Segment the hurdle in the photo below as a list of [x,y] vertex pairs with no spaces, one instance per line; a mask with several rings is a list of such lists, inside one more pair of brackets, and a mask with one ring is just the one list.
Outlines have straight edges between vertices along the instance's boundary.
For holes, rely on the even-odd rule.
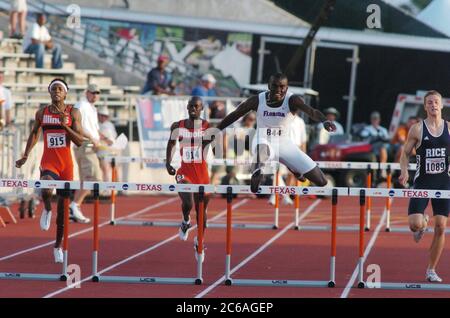
[[199,194],[199,224],[203,224],[204,216],[204,196],[205,192],[214,192],[214,186],[208,185],[176,184],[177,185],[167,184],[150,184],[115,182],[83,182],[83,189],[94,190],[94,201],[95,199],[94,212],[93,245],[92,260],[92,282],[134,283],[157,284],[186,284],[201,285],[203,282],[203,275],[202,277],[204,256],[203,249],[203,226],[197,226],[198,239],[197,262],[197,276],[192,278],[178,277],[154,277],[120,276],[100,275],[98,271],[99,247],[99,228],[98,224],[99,220],[98,215],[99,211],[99,190],[145,191],[158,192],[187,192]]
[[[444,291],[450,291],[450,284],[407,282],[364,282],[364,250],[365,246],[364,241],[364,209],[364,204],[367,193],[373,196],[391,198],[395,197],[408,198],[415,195],[412,190],[400,189],[373,189],[349,188],[349,196],[359,196],[360,200],[360,220],[359,243],[358,279],[357,287],[361,289],[367,288],[370,289],[380,289],[403,290],[421,290]],[[416,191],[420,191],[429,198],[444,199],[450,199],[450,190],[413,190]]]
[[[411,233],[409,227],[391,227],[391,211],[392,197],[386,197],[386,209],[387,213],[386,217],[385,230],[386,232],[401,233]],[[385,168],[387,171],[387,188],[390,188],[392,184],[392,177],[391,170],[400,170],[400,165],[397,163],[380,163],[380,168]],[[409,164],[408,170],[415,170],[416,168],[415,164]],[[428,233],[433,233],[435,229],[427,228],[426,231]],[[450,233],[450,229],[446,229],[446,233]]]
[[64,221],[63,244],[63,261],[61,274],[31,273],[5,272],[0,272],[0,279],[21,280],[33,280],[56,281],[67,281],[68,277],[67,273],[68,261],[68,245],[69,247],[68,239],[70,191],[72,189],[80,189],[80,182],[76,181],[37,180],[0,179],[0,186],[5,187],[28,188],[51,189],[62,189],[64,198]]
[[[332,206],[331,210],[332,214],[331,237],[330,268],[330,279],[321,281],[305,280],[268,279],[232,279],[230,267],[231,265],[232,245],[232,201],[233,193],[240,193],[241,189],[234,186],[216,186],[217,193],[226,193],[227,197],[227,219],[226,242],[225,273],[225,285],[229,286],[233,285],[246,286],[273,286],[296,287],[327,287],[332,288],[336,286],[335,278],[336,264],[336,249],[337,217],[337,209],[338,195],[346,195],[348,192],[348,188],[325,188],[311,187],[307,188],[295,187],[296,194],[301,194],[332,195]],[[261,193],[266,193],[270,194],[274,191],[272,187],[263,186],[260,190]]]
[[[143,221],[131,220],[115,220],[116,204],[116,190],[111,190],[110,224],[113,225],[139,226],[150,227],[180,227],[180,221],[167,221],[147,220]],[[153,158],[129,157],[117,156],[115,157],[107,157],[111,160],[112,174],[112,180],[113,182],[117,181],[117,163],[134,163],[138,162],[143,163],[165,163],[165,159]],[[279,198],[277,194],[275,198],[274,216],[274,220],[273,224],[263,224],[241,223],[232,224],[234,228],[247,229],[278,229],[279,215]],[[214,159],[212,164],[223,164],[227,165],[240,164],[247,165],[251,163],[245,160],[239,161],[232,159]],[[207,228],[226,228],[226,223],[207,223]],[[276,173],[276,184],[278,187],[278,181],[279,173],[277,168]],[[243,191],[247,194],[252,194],[252,192],[248,190],[249,191]],[[249,186],[241,186],[244,188]]]

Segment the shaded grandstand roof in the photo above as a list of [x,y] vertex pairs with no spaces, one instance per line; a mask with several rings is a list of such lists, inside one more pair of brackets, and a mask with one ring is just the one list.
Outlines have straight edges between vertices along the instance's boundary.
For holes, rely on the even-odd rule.
[[[362,30],[366,29],[366,22],[369,15],[366,8],[371,4],[376,4],[380,6],[381,10],[381,16],[382,32],[431,37],[448,37],[443,33],[430,27],[409,14],[381,0],[337,0],[335,8],[328,20],[324,24],[324,26],[334,28],[341,28],[358,30]],[[272,0],[275,4],[306,21],[312,23],[320,11],[322,6],[326,0],[303,0],[299,1],[283,0]]]
[[426,7],[423,11],[418,14],[417,19],[432,27],[432,28],[445,34],[450,38],[450,24],[449,20],[450,8],[450,0],[435,0]]
[[[128,0],[129,8],[129,12],[156,14],[196,18],[204,18],[226,20],[239,21],[249,23],[254,23],[280,25],[288,25],[302,27],[309,27],[309,24],[298,17],[278,7],[268,0],[168,0]],[[83,9],[83,7],[99,8],[124,9],[124,1],[120,0],[77,0],[76,3]],[[50,3],[68,5],[74,2],[73,0],[46,0]]]

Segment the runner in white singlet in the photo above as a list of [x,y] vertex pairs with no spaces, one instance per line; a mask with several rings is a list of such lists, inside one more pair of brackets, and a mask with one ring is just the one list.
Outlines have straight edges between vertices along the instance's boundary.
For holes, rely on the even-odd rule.
[[257,111],[257,136],[253,139],[252,149],[254,154],[256,149],[257,161],[251,180],[251,191],[257,193],[263,174],[264,163],[271,161],[278,161],[286,166],[295,176],[301,180],[305,177],[318,186],[325,186],[327,181],[323,173],[314,161],[294,144],[289,137],[290,126],[295,115],[300,110],[307,114],[312,120],[323,122],[324,126],[327,131],[335,131],[335,125],[331,122],[326,120],[326,117],[319,111],[305,104],[302,98],[289,92],[288,91],[288,79],[284,74],[278,73],[271,76],[268,86],[269,90],[254,96],[248,98],[239,105],[237,109],[224,118],[217,128],[221,131],[227,127],[250,111]]

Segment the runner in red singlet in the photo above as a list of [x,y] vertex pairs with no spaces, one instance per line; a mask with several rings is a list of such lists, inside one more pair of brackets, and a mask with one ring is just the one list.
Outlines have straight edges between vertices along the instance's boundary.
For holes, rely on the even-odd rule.
[[[201,184],[209,184],[209,178],[207,165],[205,156],[206,152],[203,143],[203,138],[205,131],[209,126],[208,122],[200,118],[201,113],[203,110],[203,103],[201,97],[195,96],[189,100],[187,107],[189,118],[173,123],[171,127],[171,136],[168,142],[166,154],[166,169],[170,175],[176,175],[176,179],[177,183]],[[188,237],[188,232],[191,227],[190,220],[190,212],[194,202],[198,221],[199,203],[199,199],[198,194],[184,193],[179,193],[182,203],[183,220],[179,230],[180,239],[185,241]],[[180,149],[180,155],[182,159],[181,166],[177,172],[171,165],[177,139],[179,141]],[[203,229],[206,229],[206,210],[209,198],[206,194],[204,207],[205,209]],[[195,247],[197,245],[196,238],[194,240]]]
[[[42,180],[64,180],[71,181],[73,178],[73,166],[71,150],[71,141],[80,146],[83,140],[81,126],[81,119],[80,112],[71,105],[66,105],[64,102],[67,94],[68,88],[67,84],[61,79],[54,79],[49,85],[48,90],[50,94],[52,102],[50,105],[40,108],[36,113],[34,125],[28,139],[25,151],[21,159],[16,161],[16,167],[19,168],[26,162],[30,152],[39,139],[42,129],[44,140],[44,150],[40,165],[41,177]],[[63,263],[63,253],[61,247],[64,225],[64,209],[62,193],[57,191],[58,196],[57,211],[57,230],[54,251],[55,262],[59,263]],[[44,209],[41,214],[40,223],[41,229],[45,231],[49,230],[51,219],[51,205],[52,189],[42,189],[42,197],[44,204]]]

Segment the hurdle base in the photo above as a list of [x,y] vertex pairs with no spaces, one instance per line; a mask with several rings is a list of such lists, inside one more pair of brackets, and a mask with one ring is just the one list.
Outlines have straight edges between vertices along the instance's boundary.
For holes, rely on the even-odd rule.
[[61,281],[62,274],[51,274],[29,273],[10,273],[2,272],[4,273],[0,273],[0,279],[21,280],[35,280],[56,281]]
[[450,284],[432,283],[396,283],[382,282],[377,285],[378,284],[374,284],[374,286],[368,286],[368,288],[375,289],[408,290],[420,290],[443,291],[450,291]]
[[370,228],[366,227],[365,226],[365,230],[364,228],[365,232],[369,232],[370,230]]
[[[269,286],[292,287],[329,287],[329,281],[314,281],[292,280],[270,280],[248,279],[236,279],[232,281],[232,285],[245,286]],[[231,279],[230,282],[231,284]]]
[[359,289],[364,289],[366,286],[365,282],[359,282],[357,286]]
[[329,289],[330,288],[334,288],[336,285],[334,281],[329,281],[328,284]]
[[116,225],[116,221],[111,221],[110,220],[109,225],[114,225],[112,226]]
[[[159,227],[179,227],[181,222],[171,221],[144,221],[122,220],[117,220],[110,223],[112,225],[126,225],[130,226]],[[239,229],[277,229],[276,225],[268,224],[256,224],[240,223],[232,224],[232,228]],[[206,228],[226,228],[226,223],[208,223]]]
[[92,282],[99,282],[99,277],[97,276],[93,276],[92,278]]
[[[294,229],[301,231],[321,231],[330,232],[331,230],[331,226],[323,225],[301,225],[303,226],[298,226]],[[354,232],[359,231],[359,227],[355,226],[338,226],[336,230],[340,232]]]
[[231,286],[233,284],[233,280],[231,279],[226,279],[225,282],[226,287],[227,286]]
[[391,232],[391,229],[389,228],[385,228],[385,232]]
[[66,282],[68,280],[68,276],[64,274],[65,275],[60,275],[60,281]]
[[201,285],[203,282],[203,280],[199,278],[198,278],[196,279],[195,280],[195,285]]
[[96,276],[99,282],[125,283],[132,283],[155,284],[178,284],[197,285],[198,278],[181,278],[183,277],[177,278],[167,277],[145,277],[123,276]]

